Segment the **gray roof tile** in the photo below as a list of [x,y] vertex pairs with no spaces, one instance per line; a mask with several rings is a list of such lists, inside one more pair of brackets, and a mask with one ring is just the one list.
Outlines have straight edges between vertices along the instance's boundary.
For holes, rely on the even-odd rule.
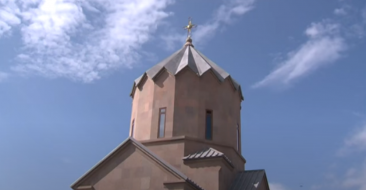
[[[220,81],[224,81],[229,76],[235,88],[235,89],[240,91],[240,94],[242,97],[240,85],[236,81],[232,79],[228,73],[193,47],[194,46],[187,45],[182,48],[174,53],[170,56],[146,71],[146,75],[153,79],[154,77],[158,75],[161,70],[165,68],[168,72],[174,75],[178,74],[182,70],[187,67],[191,68],[199,76],[201,76],[209,70],[212,70],[213,72]],[[135,87],[141,82],[144,74],[135,80]]]
[[192,154],[186,155],[188,156],[183,157],[183,160],[192,160],[196,159],[211,158],[223,157],[231,166],[233,166],[231,160],[225,155],[221,152],[212,148],[206,148],[206,149],[196,152]]
[[235,179],[230,189],[231,190],[256,190],[262,180],[265,176],[265,171],[263,170],[248,170],[250,171],[246,171],[240,172],[237,174]]

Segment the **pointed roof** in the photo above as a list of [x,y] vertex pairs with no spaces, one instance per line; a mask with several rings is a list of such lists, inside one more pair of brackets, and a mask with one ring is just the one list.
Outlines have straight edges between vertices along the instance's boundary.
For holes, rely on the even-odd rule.
[[261,185],[263,178],[265,179],[265,183],[266,189],[269,189],[267,180],[265,170],[246,170],[248,171],[239,172],[236,176],[234,182],[233,182],[231,187],[230,190],[253,190],[257,189],[259,185]]
[[133,94],[135,87],[139,85],[145,75],[152,79],[158,75],[164,68],[173,75],[177,74],[185,68],[188,67],[194,71],[198,76],[201,76],[208,71],[211,70],[218,79],[222,82],[229,77],[235,89],[238,90],[243,101],[243,98],[240,85],[224,70],[197,50],[196,50],[192,44],[192,40],[189,36],[183,48],[177,51],[167,58],[159,63],[148,70],[141,76],[136,79],[134,85],[131,95]]
[[129,144],[132,143],[135,147],[139,149],[150,157],[154,160],[161,166],[167,170],[174,175],[183,180],[194,187],[198,190],[204,190],[203,188],[198,185],[184,174],[174,167],[172,166],[168,163],[149,150],[149,149],[133,138],[129,137],[110,153],[92,168],[88,171],[81,177],[70,186],[74,189],[81,189],[77,187],[87,178],[99,168],[101,167],[118,153],[118,152]]
[[223,153],[215,149],[211,148],[206,148],[206,149],[199,151],[184,157],[183,160],[193,160],[197,159],[212,158],[216,158],[221,157],[225,159],[232,167],[233,165],[230,159]]

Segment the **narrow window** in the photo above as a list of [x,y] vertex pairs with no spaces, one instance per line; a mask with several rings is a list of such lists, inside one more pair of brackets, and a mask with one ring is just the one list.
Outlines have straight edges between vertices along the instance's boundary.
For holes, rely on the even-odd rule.
[[166,108],[160,108],[159,113],[159,123],[158,138],[160,138],[164,137],[165,126],[166,116]]
[[210,110],[206,110],[206,121],[205,138],[208,140],[212,140],[212,122],[213,124],[212,120],[213,122],[212,111]]
[[133,119],[131,127],[131,137],[133,137],[134,133],[134,119]]
[[236,128],[237,136],[237,151],[239,151],[240,145],[240,135],[239,124],[237,124],[237,130]]

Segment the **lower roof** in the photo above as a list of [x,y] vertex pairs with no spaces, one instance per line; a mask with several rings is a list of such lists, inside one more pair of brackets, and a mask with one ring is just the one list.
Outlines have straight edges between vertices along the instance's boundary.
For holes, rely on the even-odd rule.
[[[233,182],[231,187],[230,190],[255,190],[257,189],[259,185],[266,185],[268,190],[269,190],[268,185],[267,179],[266,178],[265,170],[246,170],[248,171],[239,172],[236,176],[234,182]],[[261,184],[262,181],[263,183],[263,178],[265,178],[265,183],[267,183],[267,184]]]
[[103,163],[105,163],[115,155],[118,151],[124,147],[129,143],[131,143],[135,146],[140,149],[147,154],[155,159],[158,163],[160,165],[169,170],[183,180],[194,187],[195,189],[200,190],[204,190],[204,189],[177,169],[162,159],[152,152],[146,147],[132,137],[129,137],[110,153],[92,168],[70,186],[74,189],[77,189],[79,184],[87,178],[94,171],[98,168],[102,167]]
[[233,168],[233,165],[230,159],[223,153],[215,149],[211,148],[206,148],[206,149],[199,151],[184,157],[183,160],[192,160],[208,158],[217,158],[221,157],[225,159]]

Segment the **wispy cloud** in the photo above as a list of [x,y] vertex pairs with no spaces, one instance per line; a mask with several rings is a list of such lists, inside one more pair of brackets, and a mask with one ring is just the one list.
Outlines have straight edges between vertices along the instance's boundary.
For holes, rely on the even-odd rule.
[[348,15],[347,14],[347,12],[346,7],[340,7],[342,8],[338,8],[334,10],[334,14],[340,16]]
[[343,156],[345,156],[355,152],[364,151],[366,151],[366,122],[364,122],[363,125],[362,125],[354,130],[344,141],[344,143],[343,147],[339,150],[338,155]]
[[10,0],[0,0],[0,3],[8,6],[4,6],[0,7],[0,38],[7,33],[12,29],[12,27],[19,25],[21,22],[17,15],[19,12],[19,10],[16,5],[14,1]]
[[282,184],[278,183],[269,183],[270,189],[273,190],[287,190]]
[[354,168],[350,168],[346,173],[343,179],[342,185],[344,188],[351,189],[366,190],[366,180],[365,182],[366,176],[366,160],[360,167]]
[[173,30],[174,31],[169,34],[168,34],[160,36],[163,42],[163,44],[162,44],[165,49],[166,50],[170,51],[176,49],[178,45],[180,45],[182,46],[187,37],[186,34],[180,33],[177,32]]
[[65,157],[61,159],[61,162],[64,164],[71,164],[74,162],[70,159]]
[[287,58],[274,70],[262,80],[252,86],[255,88],[272,85],[288,86],[296,80],[309,74],[324,66],[337,60],[341,57],[341,53],[346,49],[346,44],[344,39],[339,34],[340,25],[326,21],[321,21],[323,22],[314,23],[306,29],[305,33],[308,38],[309,39],[296,50],[288,53]]
[[0,36],[12,30],[12,26],[18,25],[21,33],[24,46],[17,58],[22,63],[13,67],[13,71],[29,74],[38,74],[49,77],[65,77],[85,82],[90,82],[100,78],[105,71],[121,67],[132,67],[144,54],[138,53],[142,45],[148,41],[154,31],[162,20],[171,14],[164,9],[174,1],[171,0],[153,0],[149,1],[139,0],[60,0],[51,1],[47,0],[17,1],[1,0],[7,9],[1,9],[0,16]]
[[[340,165],[332,163],[333,165],[330,169],[342,168],[341,165],[345,166],[347,169],[343,170],[342,174],[338,175],[335,171],[328,172],[325,176],[325,182],[322,184],[318,184],[311,189],[338,189],[340,188],[345,189],[366,190],[366,160],[360,163],[359,162],[349,161],[342,160]],[[343,157],[343,159],[348,159],[342,156],[350,156],[354,157],[356,153],[362,153],[366,152],[366,122],[362,126],[355,129],[344,141],[343,145],[337,153],[338,155]]]
[[[366,190],[366,160],[364,160],[364,162],[357,165],[359,166],[355,167],[351,167],[346,171],[344,176],[342,176],[342,185],[344,188],[351,189]],[[343,156],[347,155],[351,155],[352,153],[359,152],[366,152],[366,122],[364,122],[363,125],[355,130],[344,142],[344,144],[339,153]]]
[[362,10],[361,14],[363,19],[363,22],[366,23],[366,5]]
[[[123,67],[128,68],[132,67],[147,54],[141,49],[142,45],[150,40],[154,32],[164,19],[172,14],[165,9],[175,0],[153,0],[149,1],[141,0],[56,0],[52,1],[46,0],[0,0],[4,6],[0,8],[0,39],[13,31],[19,30],[23,45],[17,57],[18,64],[12,67],[12,71],[22,74],[34,74],[52,78],[59,77],[64,77],[83,82],[91,82],[100,78],[108,71]],[[252,9],[255,0],[227,0],[213,13],[213,18],[205,24],[199,26],[195,34],[196,39],[201,39],[198,43],[204,42],[213,37],[221,25],[230,24],[237,17]],[[174,48],[175,44],[182,44],[185,39],[185,35],[182,30],[181,34],[165,35],[166,47]]]
[[[253,9],[254,7],[255,0],[227,0],[220,6],[214,11],[212,19],[203,24],[198,25],[196,30],[193,35],[195,45],[199,45],[206,42],[214,36],[218,32],[220,27],[234,23],[235,19]],[[166,35],[160,37],[165,41],[167,49],[170,50],[176,47],[175,44],[182,44],[186,36],[183,32],[178,34],[175,30],[171,32],[173,33]]]
[[221,5],[214,13],[213,19],[204,24],[199,26],[194,34],[196,39],[203,41],[203,42],[211,38],[218,32],[218,28],[222,25],[225,25],[230,24],[235,21],[236,18],[246,13],[254,8],[254,4],[255,0],[233,0],[229,1],[225,2],[227,3]]
[[360,9],[355,7],[343,5],[345,6],[342,8],[347,10],[347,16],[349,12],[353,14],[349,14],[349,18],[347,18],[348,24],[349,25],[344,27],[347,28],[346,33],[347,38],[353,39],[355,38],[358,40],[364,38],[366,33],[366,6],[362,9],[363,8]]
[[4,81],[5,80],[9,77],[9,74],[8,74],[4,72],[1,72],[0,70],[0,82]]

